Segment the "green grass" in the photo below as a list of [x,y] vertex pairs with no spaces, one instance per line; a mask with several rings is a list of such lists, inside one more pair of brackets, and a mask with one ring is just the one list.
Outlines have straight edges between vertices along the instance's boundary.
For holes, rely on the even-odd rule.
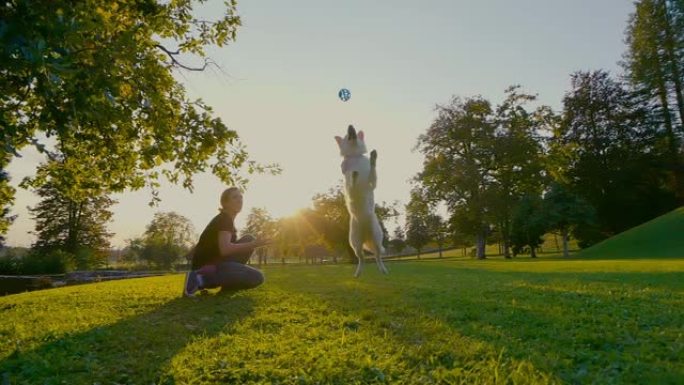
[[582,251],[578,256],[590,258],[648,258],[657,257],[661,258],[684,257],[684,206],[669,213],[626,231]]
[[114,281],[0,297],[0,377],[12,384],[361,384],[381,383],[396,384],[681,384],[684,378],[684,260],[560,260],[550,258],[534,260],[454,260],[387,263],[392,274],[382,277],[370,263],[359,280],[352,279],[353,265],[266,267],[267,282],[260,288],[235,294],[218,294],[214,291],[194,299],[180,299],[181,275]]

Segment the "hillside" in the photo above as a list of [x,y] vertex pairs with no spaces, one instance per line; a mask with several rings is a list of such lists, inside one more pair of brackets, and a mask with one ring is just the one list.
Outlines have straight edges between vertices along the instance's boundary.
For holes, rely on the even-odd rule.
[[684,206],[673,211],[603,241],[581,252],[578,257],[623,258],[669,258],[684,257]]

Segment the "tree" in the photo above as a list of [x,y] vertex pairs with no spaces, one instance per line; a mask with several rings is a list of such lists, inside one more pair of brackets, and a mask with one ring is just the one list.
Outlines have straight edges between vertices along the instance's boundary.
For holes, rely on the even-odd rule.
[[[25,146],[33,146],[48,157],[49,162],[38,169],[35,176],[26,180],[28,186],[36,188],[60,178],[68,178],[80,182],[62,192],[75,201],[87,196],[96,188],[103,192],[117,192],[149,186],[153,191],[153,203],[158,201],[157,190],[161,176],[192,191],[194,173],[209,169],[225,183],[241,185],[247,181],[238,173],[246,166],[248,172],[271,170],[277,172],[277,167],[259,165],[251,161],[237,134],[212,114],[211,108],[201,101],[187,99],[183,86],[172,77],[175,70],[203,70],[212,65],[204,50],[211,45],[223,46],[234,40],[241,19],[236,15],[235,0],[227,0],[224,14],[212,21],[195,18],[191,12],[199,0],[157,1],[96,0],[89,2],[16,0],[0,3],[0,48],[0,143],[4,156],[0,158],[0,172]],[[0,179],[0,209],[10,204],[14,192]],[[193,60],[202,61],[200,65],[187,64]]]
[[15,215],[10,215],[11,206],[13,205],[15,189],[9,184],[9,177],[8,173],[0,168],[0,249],[4,246],[5,239],[3,235],[7,233],[9,227],[13,222],[16,217]]
[[430,228],[428,223],[430,214],[429,210],[429,206],[426,201],[421,195],[419,190],[415,189],[411,192],[410,202],[406,205],[406,224],[405,228],[406,238],[406,243],[417,250],[417,256],[420,260],[421,249],[431,240]]
[[385,224],[389,220],[398,216],[399,214],[397,208],[398,202],[396,201],[390,204],[383,202],[375,205],[375,212],[379,222],[383,235],[383,248],[388,249],[390,240],[390,236]]
[[646,111],[624,86],[610,77],[605,71],[575,73],[572,77],[572,88],[564,98],[563,119],[553,138],[553,149],[562,149],[558,158],[563,158],[564,168],[560,180],[567,181],[569,188],[592,205],[595,209],[600,236],[595,241],[614,235],[673,209],[676,205],[674,192],[663,188],[667,184],[668,173],[664,158],[658,150],[657,135],[648,123]]
[[[454,247],[458,247],[462,248],[462,256],[467,256],[467,248],[473,246],[472,238],[460,232],[457,227],[454,223],[448,220],[447,219],[446,223],[448,238],[448,242]],[[455,218],[451,218],[452,221]]]
[[349,244],[349,222],[350,218],[347,210],[341,185],[339,185],[335,188],[329,189],[327,193],[316,194],[313,198],[313,211],[316,215],[317,219],[315,226],[318,232],[321,234],[323,243],[337,254],[346,256],[346,259],[351,262],[355,261],[354,253]]
[[569,257],[568,244],[569,235],[584,226],[595,227],[594,212],[593,207],[584,200],[570,191],[567,186],[555,182],[550,185],[549,189],[544,196],[544,211],[547,216],[547,221],[548,229],[560,232],[562,241],[563,257]]
[[647,101],[657,116],[655,122],[664,129],[665,145],[669,160],[667,166],[673,174],[674,185],[673,190],[678,193],[680,203],[684,203],[684,171],[679,146],[684,129],[684,4],[681,0],[641,0],[635,3],[635,11],[631,16],[625,33],[628,50],[624,56],[623,66],[631,83]]
[[536,250],[543,242],[543,236],[547,230],[547,219],[544,212],[543,201],[540,196],[529,194],[524,196],[516,206],[512,219],[511,243],[514,255],[521,253],[525,247],[529,247],[532,258],[536,258]]
[[109,240],[111,236],[106,227],[113,213],[108,209],[116,202],[105,195],[96,195],[76,201],[68,197],[55,184],[47,183],[36,190],[37,195],[43,198],[35,207],[29,209],[36,223],[35,232],[37,238],[32,247],[39,252],[51,252],[55,250],[60,250],[75,256],[77,269],[85,269],[99,266],[103,261],[110,247]]
[[477,252],[478,258],[485,258],[485,242],[488,231],[486,192],[490,186],[495,126],[492,109],[489,102],[480,97],[466,99],[454,98],[448,106],[437,106],[438,116],[427,131],[419,137],[417,147],[424,155],[423,169],[415,178],[423,187],[426,197],[431,201],[444,201],[451,216],[450,222],[462,233],[476,238]]
[[496,128],[492,151],[493,159],[491,170],[489,174],[491,179],[490,186],[487,190],[488,212],[491,220],[496,226],[503,244],[503,253],[506,258],[510,258],[509,248],[512,228],[512,222],[514,213],[523,196],[533,194],[540,194],[543,187],[544,175],[543,154],[540,142],[537,138],[537,132],[543,128],[545,121],[543,114],[547,107],[542,106],[534,113],[527,111],[524,106],[529,102],[536,100],[535,96],[519,92],[519,86],[511,86],[506,91],[506,99],[496,108]]
[[397,226],[394,231],[392,239],[390,239],[389,243],[389,247],[394,253],[399,254],[405,249],[406,245],[405,237],[404,232],[401,226]]
[[438,215],[433,213],[429,213],[426,219],[426,223],[429,235],[432,241],[436,243],[438,247],[439,258],[443,258],[442,251],[447,239],[448,229],[445,222],[442,217]]
[[[627,71],[628,76],[633,84],[653,97],[659,106],[663,122],[666,127],[672,148],[676,150],[676,137],[674,116],[679,115],[679,135],[684,134],[684,90],[682,86],[684,79],[684,28],[684,3],[677,0],[641,0],[635,3],[635,12],[631,15],[625,33],[628,50],[625,54],[623,65]],[[669,100],[674,100],[676,107],[671,107]],[[677,109],[677,114],[671,114],[671,109]]]
[[[265,208],[252,208],[247,217],[246,227],[244,231],[246,234],[250,234],[254,236],[258,239],[273,239],[276,233],[276,224],[275,222]],[[267,249],[263,247],[256,250],[259,265],[267,262],[266,257]]]
[[141,247],[137,251],[139,258],[159,267],[166,269],[171,268],[173,263],[179,260],[179,258],[185,255],[194,242],[195,236],[194,228],[190,220],[181,215],[174,212],[160,212],[155,214],[153,219],[147,226],[141,241],[135,240],[131,242],[131,247]]
[[143,262],[144,260],[142,256],[145,248],[145,241],[143,237],[136,237],[138,238],[127,239],[127,244],[124,250],[123,255],[122,262],[130,264],[137,264]]

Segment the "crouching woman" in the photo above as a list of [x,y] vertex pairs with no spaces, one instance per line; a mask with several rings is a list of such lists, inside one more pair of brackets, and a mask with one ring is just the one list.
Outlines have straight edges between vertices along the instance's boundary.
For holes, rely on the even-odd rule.
[[265,281],[262,272],[246,264],[256,248],[269,244],[271,240],[263,239],[258,240],[249,234],[237,239],[237,231],[234,224],[235,217],[241,211],[243,204],[243,197],[240,191],[234,186],[222,192],[220,200],[221,206],[219,214],[212,219],[203,231],[197,244],[190,252],[191,260],[191,269],[186,275],[183,292],[184,297],[193,297],[198,290],[215,288],[220,287],[224,290],[231,290],[250,289],[260,285]]

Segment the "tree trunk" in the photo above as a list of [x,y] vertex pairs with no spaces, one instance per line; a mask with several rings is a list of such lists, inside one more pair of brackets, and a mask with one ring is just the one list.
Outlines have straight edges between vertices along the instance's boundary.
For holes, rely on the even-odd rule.
[[[69,202],[70,210],[67,238],[65,248],[69,253],[75,254],[78,247],[78,237],[79,233],[80,221],[81,212],[83,207],[83,203]],[[80,269],[83,266],[79,266]]]
[[531,253],[531,258],[537,258],[536,252],[536,248],[534,247],[530,247]]
[[[682,82],[680,77],[674,77],[673,73],[673,81],[675,88],[675,94],[679,112],[680,126],[684,126],[684,99]],[[676,74],[680,72],[677,65],[674,60],[671,65],[672,68],[672,72]]]
[[484,259],[486,258],[485,251],[485,247],[486,237],[484,233],[485,232],[480,232],[477,236],[477,243],[476,245],[477,249],[476,255],[478,259]]
[[554,231],[553,236],[554,234],[554,240],[556,248],[556,252],[560,251],[560,247],[558,243],[558,238],[556,233]]
[[510,250],[509,244],[507,239],[504,239],[503,242],[503,254],[506,259],[511,259]]
[[439,258],[441,259],[443,257],[442,254],[442,245],[440,244],[438,245],[439,251]]
[[657,63],[657,67],[656,70],[658,74],[657,79],[658,96],[662,107],[662,112],[668,140],[668,147],[670,156],[676,158],[677,150],[677,141],[675,133],[673,129],[673,125],[670,113],[670,109],[668,99],[667,88],[663,74],[660,67],[661,63]]
[[569,258],[568,245],[568,229],[565,228],[561,230],[562,232],[562,237],[563,253],[563,257],[567,258],[568,256]]

